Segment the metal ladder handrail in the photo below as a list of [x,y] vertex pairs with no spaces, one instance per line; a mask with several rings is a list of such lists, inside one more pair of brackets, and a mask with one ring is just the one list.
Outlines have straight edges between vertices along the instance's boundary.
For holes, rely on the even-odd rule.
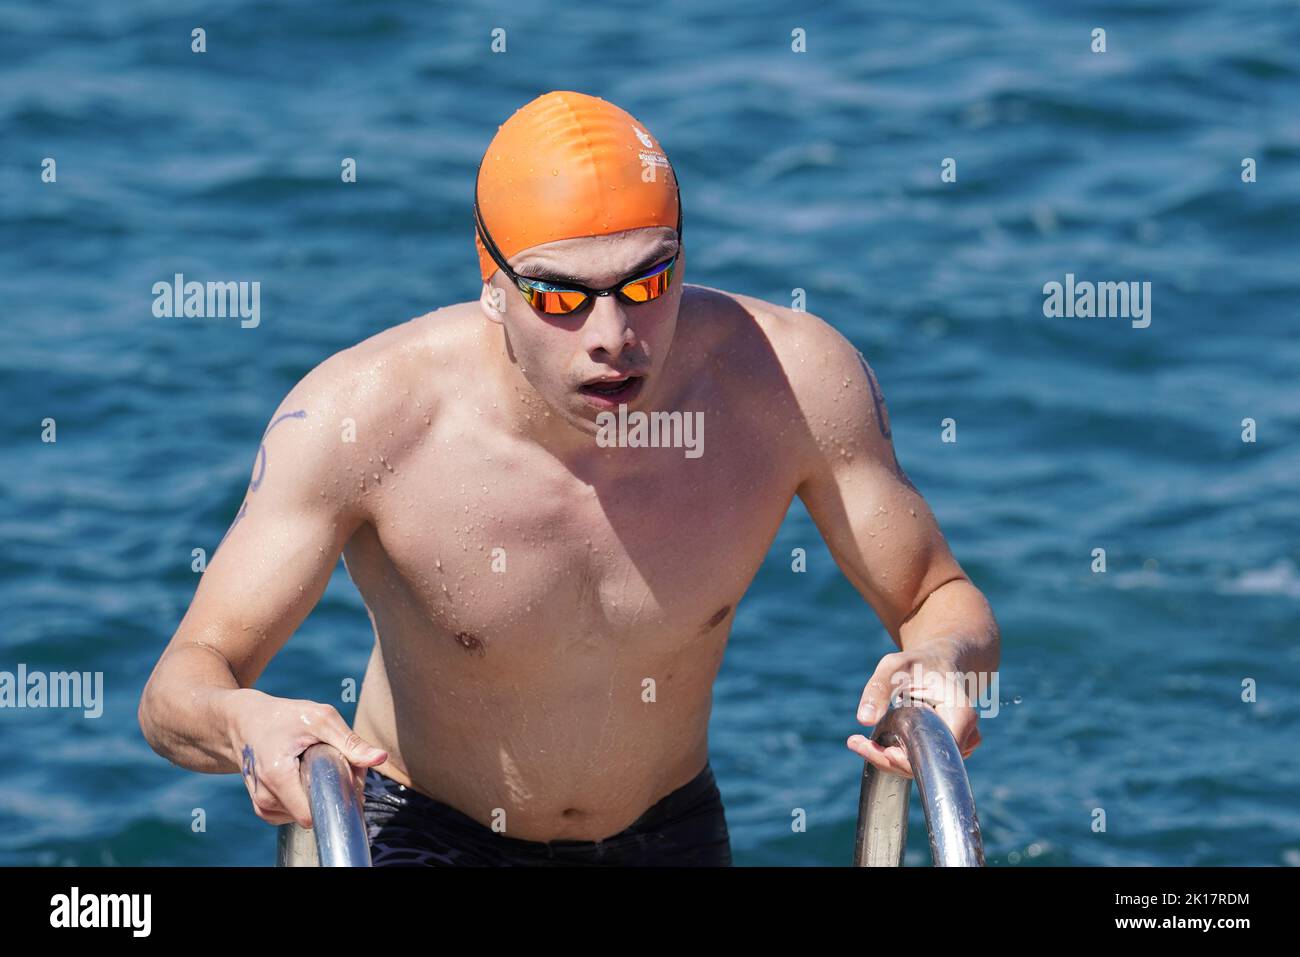
[[[882,747],[900,745],[905,751],[921,796],[934,866],[985,866],[980,829],[970,785],[957,743],[947,726],[931,705],[908,695],[895,696],[885,716],[877,724],[871,739]],[[881,770],[864,761],[853,866],[903,866],[911,782],[908,778]]]
[[311,829],[304,828],[295,822],[279,826],[277,845],[277,866],[370,867],[372,863],[360,796],[356,788],[351,765],[337,748],[324,743],[317,743],[306,749],[300,757],[300,779],[308,796],[313,824]]

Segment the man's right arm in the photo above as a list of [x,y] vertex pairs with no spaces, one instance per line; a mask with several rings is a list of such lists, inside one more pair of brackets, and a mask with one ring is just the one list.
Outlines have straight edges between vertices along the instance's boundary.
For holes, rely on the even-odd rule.
[[320,365],[292,390],[271,418],[255,456],[248,491],[236,517],[203,574],[192,603],[146,685],[138,710],[141,729],[154,750],[178,765],[203,772],[242,772],[257,814],[269,823],[311,822],[297,776],[297,756],[314,742],[324,741],[340,748],[357,769],[380,763],[388,756],[357,737],[331,705],[271,697],[251,686],[318,601],[349,538],[366,518],[361,506],[365,459],[357,443],[344,442],[342,423],[349,410],[340,408],[337,396],[347,393],[348,362],[340,355]]

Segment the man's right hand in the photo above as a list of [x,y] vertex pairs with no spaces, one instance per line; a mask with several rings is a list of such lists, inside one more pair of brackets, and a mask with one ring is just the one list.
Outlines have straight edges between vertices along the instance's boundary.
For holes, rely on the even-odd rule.
[[231,746],[240,763],[242,776],[257,816],[268,823],[277,825],[295,822],[309,829],[312,825],[308,798],[300,779],[299,756],[311,745],[322,742],[337,748],[352,767],[357,788],[363,787],[366,769],[387,761],[388,754],[365,741],[349,727],[334,707],[313,701],[278,698],[250,688],[226,692],[231,696],[226,705]]

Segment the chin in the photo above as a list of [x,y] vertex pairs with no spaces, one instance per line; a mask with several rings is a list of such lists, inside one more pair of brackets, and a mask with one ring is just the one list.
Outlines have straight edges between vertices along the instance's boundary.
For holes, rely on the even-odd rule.
[[599,433],[599,427],[596,421],[599,411],[580,407],[568,411],[564,417],[575,429],[594,438]]

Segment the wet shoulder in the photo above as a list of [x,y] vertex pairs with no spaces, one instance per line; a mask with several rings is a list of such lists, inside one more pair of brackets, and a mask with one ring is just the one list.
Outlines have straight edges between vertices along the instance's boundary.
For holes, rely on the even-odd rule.
[[453,393],[453,377],[464,374],[464,354],[482,322],[476,302],[449,306],[389,327],[329,357],[310,372],[294,390],[300,403],[311,403],[333,422],[342,442],[371,457],[382,453],[389,463],[405,455],[428,430],[428,424],[437,413],[441,395]]
[[750,296],[702,286],[691,286],[684,302],[685,353],[706,358],[711,376],[734,394],[797,400],[797,395],[817,390],[817,382],[831,371],[839,372],[850,359],[856,361],[856,349],[837,331],[818,315],[796,310]]

